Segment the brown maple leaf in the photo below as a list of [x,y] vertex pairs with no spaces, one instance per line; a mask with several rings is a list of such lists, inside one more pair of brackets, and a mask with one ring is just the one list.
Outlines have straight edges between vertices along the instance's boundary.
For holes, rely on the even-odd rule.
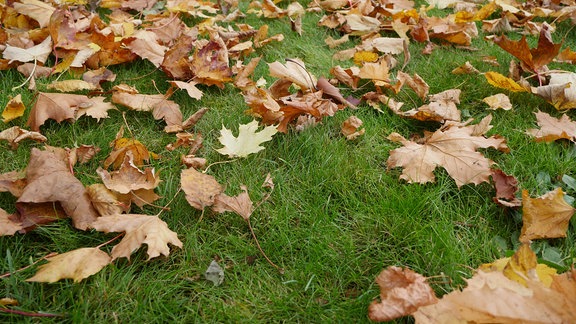
[[81,106],[91,106],[91,99],[83,95],[69,94],[47,93],[39,92],[37,101],[32,108],[30,114],[27,124],[34,131],[38,132],[46,120],[53,119],[59,122],[66,120],[74,121],[76,110]]
[[141,189],[153,189],[157,187],[161,180],[152,167],[141,170],[134,164],[134,159],[132,155],[132,152],[128,151],[125,156],[122,164],[118,170],[111,173],[101,168],[98,168],[97,173],[101,178],[107,188],[122,194],[126,194]]
[[10,235],[14,235],[18,231],[23,229],[22,223],[13,214],[9,214],[4,210],[0,208],[0,236]]
[[18,126],[14,126],[4,130],[0,132],[0,140],[4,140],[8,141],[12,149],[17,149],[20,142],[26,139],[33,140],[39,142],[46,142],[47,138],[41,134],[37,132],[30,131],[22,129]]
[[99,231],[107,232],[126,232],[121,242],[112,248],[111,252],[112,260],[119,258],[124,257],[129,259],[131,254],[144,244],[148,245],[147,253],[149,259],[157,257],[161,255],[168,256],[170,252],[169,244],[182,248],[183,244],[178,238],[176,233],[170,230],[165,222],[157,216],[134,214],[118,214],[99,217],[93,224],[93,228]]
[[494,186],[496,191],[496,196],[492,199],[497,203],[504,206],[509,207],[518,207],[522,205],[522,201],[515,197],[518,190],[518,183],[517,179],[513,176],[505,174],[502,170],[496,169],[492,169],[491,172],[492,181],[494,182]]
[[564,193],[561,188],[557,189],[537,198],[531,198],[526,190],[522,191],[523,225],[519,241],[524,242],[534,239],[566,237],[566,232],[568,228],[570,220],[575,211],[573,207],[564,200]]
[[479,134],[475,134],[474,126],[449,126],[432,133],[427,133],[424,139],[419,143],[407,140],[395,132],[388,137],[393,141],[403,143],[403,147],[391,151],[387,162],[388,168],[399,167],[404,168],[400,178],[410,182],[424,183],[435,181],[433,171],[439,166],[443,167],[456,182],[457,187],[470,183],[477,184],[488,181],[491,173],[489,168],[494,162],[486,158],[480,153],[475,150],[479,148],[485,148],[492,147],[500,150],[507,151],[505,139],[492,136],[488,138]]
[[539,111],[534,114],[536,114],[537,122],[540,129],[531,129],[527,130],[527,133],[535,137],[537,141],[551,142],[557,140],[566,139],[576,143],[576,123],[571,120],[568,115],[564,114],[559,118],[555,118],[544,112]]
[[200,172],[192,168],[188,169],[182,170],[181,175],[181,186],[186,196],[186,199],[192,207],[201,210],[208,206],[212,206],[215,202],[216,196],[223,192],[222,186],[216,181],[214,177]]
[[368,308],[368,315],[371,320],[376,321],[390,321],[397,318],[408,315],[416,311],[420,307],[436,303],[438,300],[433,290],[427,282],[425,277],[407,268],[403,268],[392,266],[383,270],[375,280],[380,288],[380,301],[373,301]]
[[52,283],[64,279],[73,279],[76,283],[98,272],[107,265],[111,263],[112,260],[108,254],[98,248],[82,248],[74,250],[48,258],[48,263],[41,266],[34,276],[26,280],[30,282],[45,282]]
[[30,160],[26,170],[26,174],[27,184],[16,203],[59,203],[67,214],[72,219],[74,227],[83,230],[89,229],[90,225],[98,216],[97,212],[93,207],[82,183],[70,173],[66,153],[63,149],[59,149],[55,148],[43,151],[33,148],[31,152]]
[[120,214],[125,213],[129,211],[131,202],[130,195],[126,194],[122,194],[109,189],[103,184],[95,184],[85,187],[92,203],[95,208],[101,216]]
[[227,195],[223,193],[218,194],[215,198],[214,204],[211,209],[218,213],[229,212],[233,212],[239,215],[246,221],[248,221],[251,215],[254,210],[253,204],[248,194],[247,187],[242,184],[241,188],[243,192],[236,196],[232,197]]
[[233,81],[232,77],[233,73],[229,66],[229,61],[227,48],[222,39],[216,38],[203,46],[197,47],[192,57],[190,68],[194,76],[194,81],[207,85],[215,85],[223,89],[224,87],[224,83]]

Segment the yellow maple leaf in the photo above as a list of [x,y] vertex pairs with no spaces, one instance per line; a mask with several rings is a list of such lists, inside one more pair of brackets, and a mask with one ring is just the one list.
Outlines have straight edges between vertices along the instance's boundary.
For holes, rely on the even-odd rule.
[[2,111],[3,122],[6,123],[24,115],[25,107],[23,103],[21,98],[21,94],[18,94],[17,96],[11,99],[10,100],[6,105],[3,112]]
[[510,78],[506,77],[499,73],[490,71],[485,73],[485,77],[490,84],[495,87],[509,90],[515,92],[526,92],[527,90],[519,84]]
[[257,133],[258,123],[255,119],[253,121],[247,124],[243,124],[239,126],[239,132],[238,137],[234,137],[230,129],[223,127],[221,131],[221,135],[218,139],[225,147],[215,150],[224,155],[227,155],[232,158],[235,157],[245,157],[250,154],[258,152],[265,148],[259,144],[271,140],[273,135],[277,133],[278,131],[276,126],[267,126]]

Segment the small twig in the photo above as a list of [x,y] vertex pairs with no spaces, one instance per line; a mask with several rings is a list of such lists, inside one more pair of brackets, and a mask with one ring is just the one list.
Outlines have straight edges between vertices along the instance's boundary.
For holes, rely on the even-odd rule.
[[175,200],[175,199],[179,192],[182,191],[182,188],[180,187],[169,202],[168,202],[156,215],[158,218],[162,213],[163,212],[171,209],[167,207]]
[[129,133],[130,133],[132,139],[135,139],[135,137],[130,128],[126,119],[126,114],[124,111],[122,114],[123,120]]
[[147,205],[157,208],[161,209],[161,211],[166,210],[170,210],[170,208],[163,206],[161,206],[150,203],[142,198],[140,197],[132,191],[130,192],[133,198],[134,197],[143,202]]
[[280,274],[284,274],[284,272],[285,270],[274,263],[270,260],[261,247],[257,238],[252,227],[250,220],[250,218],[248,218],[247,221],[247,223],[253,238],[254,239],[259,250],[269,264],[276,268],[280,273]]
[[32,317],[66,317],[62,314],[44,313],[27,312],[25,311],[15,310],[6,308],[0,308],[0,312],[8,313],[18,315]]
[[41,258],[29,265],[21,268],[12,272],[8,272],[1,275],[0,274],[0,278],[5,278],[11,276],[11,275],[25,270],[33,266],[39,262],[46,259],[56,255],[59,253],[53,252],[52,252]]
[[123,232],[111,239],[95,247],[96,248],[100,249],[103,246],[107,245],[112,242],[123,236],[125,233]]
[[210,167],[214,165],[221,164],[230,163],[235,161],[238,159],[233,159],[231,160],[215,162],[209,165],[205,168],[206,169],[201,172],[205,174],[206,174]]

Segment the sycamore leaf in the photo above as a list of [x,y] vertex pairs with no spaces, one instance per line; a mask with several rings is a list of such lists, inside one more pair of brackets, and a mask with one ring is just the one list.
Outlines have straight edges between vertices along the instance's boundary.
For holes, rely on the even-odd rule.
[[487,104],[488,104],[490,109],[496,110],[497,109],[510,110],[512,109],[512,105],[510,101],[509,97],[502,93],[498,93],[498,94],[483,98],[482,101]]
[[451,126],[426,135],[421,144],[407,140],[398,134],[394,133],[389,136],[391,140],[402,143],[403,147],[391,151],[387,162],[388,168],[399,167],[404,168],[400,178],[410,182],[424,183],[435,181],[433,171],[439,166],[443,167],[455,181],[458,187],[470,183],[477,184],[489,181],[490,167],[494,162],[477,152],[477,148],[486,148],[491,147],[502,150],[508,150],[504,139],[492,136],[488,138],[479,134],[474,134],[475,130],[473,126]]
[[390,266],[382,271],[375,280],[380,288],[380,302],[373,300],[368,309],[368,315],[371,320],[376,321],[390,321],[397,318],[408,315],[416,311],[419,307],[436,303],[437,299],[435,293],[427,282],[425,277],[407,268],[402,268],[394,266]]
[[539,111],[534,114],[536,114],[537,122],[540,129],[531,129],[527,130],[527,133],[535,137],[537,141],[552,142],[561,139],[566,139],[576,143],[576,122],[573,122],[565,113],[559,118],[555,118],[544,112]]
[[509,207],[518,207],[522,205],[522,201],[515,197],[518,190],[518,183],[517,179],[513,176],[505,174],[502,170],[496,169],[492,169],[491,172],[492,181],[494,182],[494,186],[496,191],[496,196],[492,199],[497,203],[504,206]]
[[41,266],[34,276],[26,280],[29,282],[44,282],[51,283],[56,282],[62,279],[73,279],[76,283],[98,272],[112,261],[109,255],[105,252],[96,247],[94,248],[82,248],[71,251],[48,258],[48,263]]
[[105,186],[109,189],[122,194],[126,194],[139,189],[153,189],[157,187],[161,181],[159,177],[155,172],[153,168],[146,168],[145,170],[141,170],[134,164],[134,160],[131,152],[129,151],[125,156],[122,164],[118,170],[111,173],[99,167],[96,171],[101,178]]
[[181,175],[181,187],[185,194],[186,199],[192,207],[201,210],[208,206],[212,206],[214,203],[217,196],[223,192],[222,186],[216,181],[214,177],[200,172],[192,168],[188,169],[182,170]]
[[98,216],[97,212],[93,207],[82,183],[72,175],[68,167],[66,152],[62,149],[54,148],[42,151],[32,147],[30,160],[26,170],[26,176],[28,183],[16,203],[50,203],[59,202],[66,213],[72,220],[75,227],[82,230],[88,229],[90,225]]
[[117,215],[100,216],[93,224],[93,228],[98,231],[109,232],[126,232],[121,242],[114,247],[111,252],[112,260],[122,257],[130,258],[131,254],[144,244],[148,245],[147,253],[149,259],[157,257],[161,255],[168,256],[170,252],[169,244],[182,248],[183,244],[178,238],[176,233],[170,230],[165,222],[161,220],[158,216],[154,216],[135,214],[115,214]]
[[46,142],[47,138],[41,134],[37,132],[27,131],[29,130],[22,129],[18,126],[14,126],[0,132],[0,140],[5,140],[9,142],[12,149],[16,149],[21,141],[26,139],[30,139],[39,142]]
[[273,135],[277,133],[277,129],[276,126],[267,126],[261,131],[257,132],[258,126],[258,122],[255,120],[247,124],[241,124],[239,127],[239,132],[238,137],[235,137],[230,130],[223,127],[221,131],[221,135],[218,139],[225,147],[215,150],[223,155],[227,155],[232,158],[235,157],[245,157],[250,154],[258,152],[265,148],[259,144],[271,140]]
[[7,44],[6,47],[2,53],[4,59],[12,61],[18,61],[23,63],[37,61],[43,63],[45,63],[49,55],[52,51],[52,41],[49,35],[43,42],[39,44],[29,48],[24,49]]
[[9,235],[13,235],[18,231],[23,229],[22,224],[22,223],[18,221],[15,215],[11,215],[9,214],[4,210],[0,208],[0,236]]
[[23,103],[21,98],[21,94],[18,94],[17,96],[9,100],[4,109],[2,113],[3,122],[6,123],[24,115],[25,109],[26,109]]
[[221,193],[215,197],[214,204],[212,208],[215,212],[223,213],[224,212],[232,212],[236,213],[242,217],[245,221],[249,221],[249,219],[254,209],[253,204],[248,194],[247,187],[243,185],[240,188],[244,191],[235,197],[231,197],[223,193]]
[[490,84],[495,87],[504,89],[515,92],[526,92],[527,90],[519,84],[513,80],[504,76],[499,73],[490,71],[485,73],[485,77]]
[[522,195],[523,225],[520,237],[520,242],[525,242],[529,240],[544,238],[551,238],[566,237],[566,233],[571,218],[574,213],[574,208],[564,200],[564,193],[561,188],[557,188],[556,190],[549,192],[542,196],[537,198],[531,198],[526,190],[523,190]]
[[84,106],[89,106],[92,104],[92,100],[86,96],[82,95],[70,94],[46,93],[39,92],[37,101],[31,110],[27,125],[29,125],[33,131],[39,131],[41,125],[43,125],[46,120],[51,119],[61,122],[64,120],[75,120],[75,113],[78,108]]

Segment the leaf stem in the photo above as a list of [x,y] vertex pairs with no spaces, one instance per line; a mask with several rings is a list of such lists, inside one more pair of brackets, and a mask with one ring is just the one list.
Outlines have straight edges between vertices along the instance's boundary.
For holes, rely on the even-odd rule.
[[14,91],[22,87],[28,83],[32,78],[34,76],[37,65],[37,60],[38,59],[34,58],[34,65],[32,70],[30,74],[26,80],[21,84],[12,88],[11,91]]
[[53,252],[52,252],[37,260],[31,264],[14,271],[15,272],[8,272],[1,275],[0,274],[0,278],[5,278],[11,276],[11,275],[25,270],[33,266],[39,262],[46,259],[56,255],[59,253]]
[[112,242],[123,236],[126,233],[124,232],[121,233],[113,238],[95,247],[96,248],[100,249],[103,246],[107,245]]
[[8,313],[18,315],[32,317],[65,317],[65,316],[61,314],[45,313],[29,312],[4,308],[0,308],[0,312]]
[[248,226],[252,235],[253,239],[254,239],[259,250],[269,264],[276,268],[280,273],[280,274],[284,274],[285,269],[282,268],[277,265],[270,260],[261,247],[259,242],[256,236],[252,226],[249,217],[247,220]]

